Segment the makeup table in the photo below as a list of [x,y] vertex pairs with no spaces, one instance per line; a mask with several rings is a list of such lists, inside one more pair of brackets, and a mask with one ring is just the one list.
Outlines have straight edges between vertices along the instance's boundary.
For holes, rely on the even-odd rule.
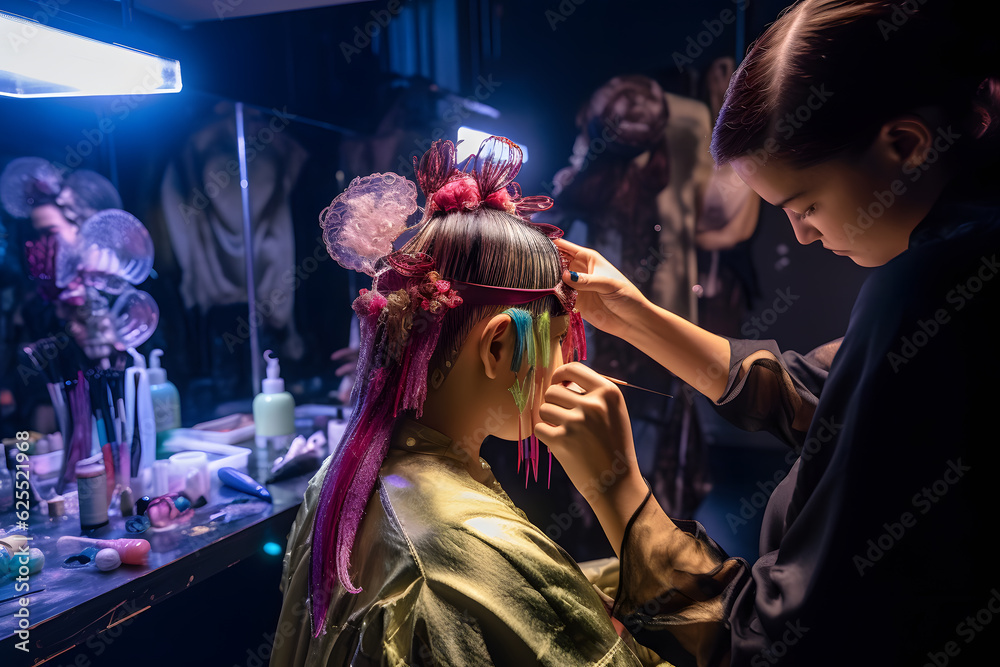
[[[31,665],[42,664],[85,643],[90,653],[67,663],[58,657],[51,664],[104,664],[98,658],[106,637],[117,636],[134,618],[170,598],[261,552],[265,544],[272,543],[271,550],[279,563],[289,531],[312,473],[307,474],[267,486],[273,498],[271,505],[214,482],[208,503],[197,509],[191,521],[166,531],[150,529],[141,534],[128,533],[116,507],[107,526],[82,532],[77,515],[50,519],[40,507],[32,508],[27,531],[17,531],[31,537],[29,545],[41,549],[45,556],[44,570],[28,578],[29,591],[15,589],[16,582],[6,577],[0,585],[0,650],[2,664]],[[142,538],[151,542],[147,566],[124,565],[107,573],[92,565],[76,570],[61,567],[66,557],[80,551],[58,551],[56,541],[65,534],[99,539]],[[260,502],[261,512],[227,522],[210,518],[238,497]],[[18,610],[27,608],[28,615],[28,653],[17,648],[20,643]],[[262,481],[268,475],[252,453],[247,469],[254,478]],[[277,579],[247,583],[269,591],[277,591]],[[13,512],[0,515],[0,527],[10,530],[15,519]],[[19,596],[31,601],[23,608]]]

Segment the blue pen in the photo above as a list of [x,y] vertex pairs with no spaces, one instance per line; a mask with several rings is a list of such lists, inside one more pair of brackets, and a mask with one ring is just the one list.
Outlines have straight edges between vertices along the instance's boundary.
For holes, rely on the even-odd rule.
[[231,467],[223,467],[218,470],[218,476],[221,482],[226,485],[237,490],[260,498],[269,502],[272,501],[271,495],[267,489],[247,474]]

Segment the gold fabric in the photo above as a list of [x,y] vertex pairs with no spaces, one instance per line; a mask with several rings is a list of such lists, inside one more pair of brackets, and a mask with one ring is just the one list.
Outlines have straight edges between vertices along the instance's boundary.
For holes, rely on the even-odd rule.
[[312,528],[321,484],[329,468],[330,458],[311,481],[289,536],[281,585],[284,596],[270,664],[277,667],[308,665],[556,665],[561,666],[663,664],[656,655],[618,636],[609,615],[610,599],[598,593],[572,558],[527,519],[506,495],[485,464],[486,484],[474,480],[447,437],[411,421],[400,422],[359,529],[351,558],[352,582],[364,590],[352,595],[338,585],[333,593],[323,635],[313,640],[307,600]]

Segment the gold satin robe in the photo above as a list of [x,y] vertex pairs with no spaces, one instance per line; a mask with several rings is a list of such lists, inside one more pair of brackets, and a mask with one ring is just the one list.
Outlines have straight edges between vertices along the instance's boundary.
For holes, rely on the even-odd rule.
[[484,464],[487,484],[473,480],[447,436],[405,419],[398,426],[355,540],[351,558],[352,582],[364,590],[352,595],[338,585],[332,597],[323,635],[313,640],[307,599],[312,529],[320,487],[330,465],[330,457],[310,482],[289,536],[280,588],[285,595],[271,654],[270,666],[467,665],[627,665],[662,664],[656,656],[617,634],[607,610],[611,600],[597,591],[571,557],[534,525],[511,501]]

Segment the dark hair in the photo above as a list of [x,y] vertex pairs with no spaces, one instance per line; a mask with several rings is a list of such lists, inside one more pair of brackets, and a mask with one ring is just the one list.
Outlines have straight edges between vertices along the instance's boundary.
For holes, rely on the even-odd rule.
[[749,155],[780,158],[794,168],[805,168],[838,156],[855,156],[871,145],[881,126],[892,118],[928,105],[943,112],[943,130],[950,124],[961,137],[956,143],[961,162],[978,170],[996,159],[1000,127],[1000,71],[995,23],[985,15],[995,4],[977,5],[965,0],[920,0],[864,2],[845,0],[804,0],[788,8],[754,43],[731,79],[712,137],[711,154],[718,165]]
[[[435,216],[423,224],[417,233],[402,249],[409,253],[423,252],[435,258],[437,271],[445,278],[486,285],[527,289],[543,289],[555,286],[560,280],[562,270],[558,250],[548,237],[519,218],[497,209],[482,207],[472,212],[455,212]],[[454,360],[471,330],[479,321],[504,310],[506,306],[488,305],[470,306],[464,305],[448,312],[443,320],[441,333],[430,367],[440,368],[446,376],[445,362]],[[546,311],[551,315],[562,314],[562,307],[555,295],[517,307],[538,315]]]

